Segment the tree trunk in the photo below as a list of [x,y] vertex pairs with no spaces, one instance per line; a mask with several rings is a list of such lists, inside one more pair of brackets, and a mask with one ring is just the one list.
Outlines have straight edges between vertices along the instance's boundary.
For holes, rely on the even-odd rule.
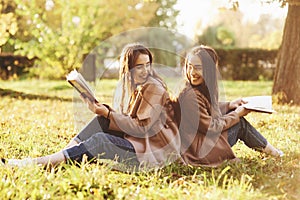
[[278,56],[278,62],[276,68],[274,80],[273,90],[272,92],[274,96],[278,103],[289,103],[293,104],[300,105],[300,1],[299,0],[290,2],[298,2],[296,3],[290,3],[288,7],[288,11],[285,24],[282,42]]

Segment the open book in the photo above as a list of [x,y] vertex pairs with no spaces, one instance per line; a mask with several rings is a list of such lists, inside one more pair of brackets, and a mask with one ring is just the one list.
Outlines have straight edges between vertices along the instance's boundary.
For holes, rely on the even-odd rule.
[[270,96],[253,96],[249,97],[242,98],[249,103],[243,104],[243,106],[245,108],[253,111],[262,112],[272,114],[270,113],[276,112],[276,111],[272,109],[272,97]]
[[68,82],[85,98],[87,98],[92,102],[98,102],[95,97],[94,94],[86,81],[83,76],[74,69],[74,70],[69,73],[66,77]]

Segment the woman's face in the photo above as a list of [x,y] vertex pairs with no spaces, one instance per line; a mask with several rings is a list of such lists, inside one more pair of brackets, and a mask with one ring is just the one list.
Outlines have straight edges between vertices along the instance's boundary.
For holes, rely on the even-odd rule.
[[203,71],[202,62],[198,55],[192,55],[191,57],[190,55],[188,59],[187,74],[190,79],[191,84],[194,85],[199,85],[204,81],[203,76]]
[[145,54],[140,54],[138,57],[132,70],[132,76],[135,84],[140,84],[145,83],[149,75],[151,65],[149,55]]

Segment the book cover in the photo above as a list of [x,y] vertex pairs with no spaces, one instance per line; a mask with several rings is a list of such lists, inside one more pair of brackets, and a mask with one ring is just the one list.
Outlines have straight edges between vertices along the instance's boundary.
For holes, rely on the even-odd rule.
[[250,110],[259,112],[268,113],[270,114],[276,112],[272,107],[272,96],[253,96],[249,97],[242,98],[249,103],[243,104],[243,106],[245,108]]
[[94,94],[86,81],[82,75],[74,69],[74,70],[69,73],[66,77],[68,82],[85,98],[87,98],[92,102],[98,102],[95,97]]

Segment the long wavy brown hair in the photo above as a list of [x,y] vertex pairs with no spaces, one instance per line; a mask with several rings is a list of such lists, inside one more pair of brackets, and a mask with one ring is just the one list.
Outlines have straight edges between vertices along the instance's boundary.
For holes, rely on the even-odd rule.
[[165,87],[166,86],[162,79],[158,75],[155,71],[152,66],[153,60],[153,56],[150,50],[143,45],[139,43],[130,43],[125,46],[122,51],[119,62],[120,66],[119,75],[119,82],[116,89],[113,102],[113,106],[116,111],[120,113],[126,114],[128,113],[128,109],[130,98],[133,92],[136,88],[132,75],[131,70],[134,66],[140,54],[144,54],[149,56],[150,63],[151,65],[150,72],[149,76],[151,76],[157,80]]

